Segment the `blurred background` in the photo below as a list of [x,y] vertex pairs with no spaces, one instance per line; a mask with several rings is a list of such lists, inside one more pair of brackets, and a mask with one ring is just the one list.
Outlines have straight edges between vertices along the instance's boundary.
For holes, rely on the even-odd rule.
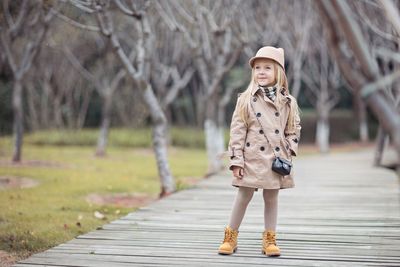
[[[0,6],[0,185],[0,250],[12,252],[19,257],[41,250],[101,225],[101,221],[114,219],[143,204],[191,185],[201,178],[224,170],[231,117],[239,93],[245,90],[249,82],[251,70],[247,62],[261,46],[270,45],[284,48],[287,74],[291,94],[297,98],[301,111],[302,132],[299,154],[327,153],[368,147],[375,156],[374,164],[398,171],[400,144],[399,90],[400,62],[399,46],[400,36],[399,1],[320,1],[194,0],[190,1],[68,0],[2,0]],[[51,225],[37,227],[37,222],[47,222],[50,217]]]

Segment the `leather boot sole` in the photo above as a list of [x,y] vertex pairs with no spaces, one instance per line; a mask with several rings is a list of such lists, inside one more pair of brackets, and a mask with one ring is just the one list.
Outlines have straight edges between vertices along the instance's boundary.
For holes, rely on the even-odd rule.
[[262,250],[262,254],[264,254],[269,257],[279,257],[280,256],[280,252],[267,254],[264,250]]
[[230,255],[236,252],[237,251],[237,247],[232,251],[234,252],[228,251],[220,250],[219,249],[218,254],[223,255]]

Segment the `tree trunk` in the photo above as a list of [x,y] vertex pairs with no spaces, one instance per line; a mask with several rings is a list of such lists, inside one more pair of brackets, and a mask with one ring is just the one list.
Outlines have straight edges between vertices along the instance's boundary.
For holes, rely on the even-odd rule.
[[[316,131],[316,143],[321,153],[328,153],[329,151],[329,138],[330,134],[329,117],[329,111],[322,108],[318,108],[318,115]],[[320,106],[322,105],[317,105]]]
[[[189,125],[189,123],[193,123],[192,121],[187,122],[185,119],[186,110],[184,105],[179,105],[181,106],[177,106],[173,111],[175,116],[176,122],[177,125],[182,126]],[[172,111],[171,108],[170,110]],[[172,122],[171,120],[170,122]]]
[[206,145],[208,160],[208,167],[207,176],[217,173],[221,171],[223,167],[223,163],[219,156],[220,154],[224,152],[224,141],[223,128],[218,126],[214,120],[207,118],[204,125],[205,131]]
[[88,110],[91,97],[92,93],[92,90],[84,90],[84,94],[83,92],[82,97],[83,98],[81,108],[78,108],[78,114],[76,122],[76,125],[77,129],[82,129],[84,125],[86,119],[86,115]]
[[398,114],[394,106],[389,105],[385,97],[379,92],[372,94],[366,98],[366,102],[371,108],[377,117],[386,133],[388,132],[394,145],[396,151],[398,156],[400,157],[400,122],[398,119]]
[[36,110],[37,107],[38,109],[37,101],[35,101],[34,90],[34,86],[30,85],[26,85],[26,101],[28,106],[29,114],[29,118],[25,117],[26,121],[29,125],[31,130],[35,131],[39,129],[40,128],[40,124],[38,116]]
[[108,140],[108,136],[110,124],[111,111],[112,103],[112,95],[110,94],[105,93],[103,96],[102,115],[102,119],[101,126],[98,139],[96,152],[96,156],[102,157],[106,155],[106,148]]
[[199,129],[202,125],[200,124],[205,123],[205,118],[204,114],[208,111],[206,110],[205,109],[207,105],[208,104],[203,104],[208,102],[205,99],[205,97],[199,94],[198,95],[196,98],[196,103],[197,101],[196,108],[196,118],[198,125]]
[[56,128],[60,129],[64,128],[64,125],[62,117],[61,101],[61,97],[56,95],[54,99],[53,105],[53,118]]
[[369,141],[368,124],[367,118],[366,107],[364,103],[362,103],[359,108],[360,116],[359,114],[360,128],[360,140],[363,142],[367,142]]
[[167,121],[164,113],[154,93],[150,84],[147,84],[143,94],[144,101],[147,106],[151,116],[153,129],[152,135],[153,147],[155,153],[158,170],[160,177],[161,186],[161,190],[160,197],[167,196],[175,191],[175,182],[170,170],[168,162],[167,147]]
[[15,162],[20,162],[21,160],[22,145],[23,137],[23,117],[22,94],[22,81],[19,79],[15,79],[14,87],[13,92],[13,102],[12,100],[13,108],[14,120],[13,124],[14,144],[14,149],[12,161]]
[[183,108],[186,112],[187,116],[187,120],[188,124],[190,124],[198,128],[201,128],[202,126],[202,122],[197,120],[199,117],[196,112],[198,104],[195,104],[195,102],[196,98],[189,96],[187,96],[188,100],[185,104]]
[[368,125],[366,107],[365,103],[364,103],[359,95],[359,93],[354,94],[354,98],[356,102],[357,115],[359,124],[359,137],[361,142],[369,142]]
[[380,166],[382,161],[383,152],[384,152],[385,145],[387,138],[387,134],[386,134],[381,126],[379,126],[377,135],[376,140],[376,145],[374,159],[374,165],[376,166]]
[[204,124],[205,136],[206,142],[206,146],[208,161],[208,168],[207,175],[211,175],[219,172],[223,169],[223,164],[222,160],[219,155],[221,155],[224,151],[224,136],[223,125],[219,125],[217,120],[218,118],[217,109],[218,101],[217,97],[211,97],[207,102],[206,118]]
[[68,129],[70,130],[74,128],[74,117],[73,110],[74,112],[73,98],[73,94],[72,90],[66,93],[66,104],[67,109],[65,113],[67,125]]
[[50,115],[49,110],[49,101],[51,89],[49,78],[46,77],[43,84],[43,94],[41,104],[41,125],[46,128],[49,128],[50,124],[49,115]]

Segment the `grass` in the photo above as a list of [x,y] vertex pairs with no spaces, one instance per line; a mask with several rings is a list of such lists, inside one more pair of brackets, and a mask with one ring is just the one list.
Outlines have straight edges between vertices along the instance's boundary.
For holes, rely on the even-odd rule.
[[[46,145],[63,146],[88,146],[92,147],[96,145],[98,136],[98,129],[84,129],[79,131],[67,130],[55,130],[41,131],[30,134],[24,138],[24,142],[28,144],[38,145],[42,146]],[[151,137],[151,129],[148,128],[136,129],[118,128],[120,129],[113,128],[110,133],[108,141],[110,146],[119,147],[138,147],[143,148],[151,147],[152,142]],[[205,149],[205,138],[203,130],[192,128],[186,128],[174,127],[169,130],[169,142],[172,146]],[[225,129],[225,139],[226,145],[228,144],[229,134],[229,129]]]
[[[70,146],[72,145],[85,146],[96,146],[98,135],[98,129],[84,129],[79,131],[69,130],[52,130],[35,132],[24,138],[27,144],[43,145]],[[131,129],[123,128],[117,129],[113,128],[110,133],[108,142],[110,146],[119,147],[150,147],[152,143],[151,136],[151,128]],[[176,127],[169,129],[169,141],[171,145],[176,146],[183,147],[204,148],[205,140],[204,134],[202,130],[187,128],[179,128]]]
[[[31,188],[6,190],[0,192],[0,250],[4,250],[14,253],[20,258],[46,249],[67,241],[80,234],[85,233],[129,213],[132,209],[108,205],[104,206],[99,206],[87,203],[84,198],[91,193],[131,193],[136,192],[145,193],[156,198],[159,192],[160,187],[154,155],[150,148],[135,148],[116,145],[109,147],[105,158],[94,158],[94,146],[57,146],[52,143],[55,139],[61,140],[59,133],[50,132],[27,135],[23,150],[23,164],[18,166],[9,164],[12,152],[12,145],[11,138],[7,137],[0,138],[0,176],[11,176],[32,178],[40,182],[38,186]],[[168,152],[171,168],[179,189],[186,188],[193,177],[200,179],[206,171],[206,154],[203,149],[171,147]],[[134,135],[132,130],[129,139],[145,140],[145,134]],[[105,214],[106,220],[97,219],[94,215],[95,210]],[[79,140],[89,140],[94,137],[87,131]],[[47,135],[49,142],[43,143],[39,147],[37,140]],[[66,139],[67,143],[76,144]],[[126,137],[118,136],[121,140]]]

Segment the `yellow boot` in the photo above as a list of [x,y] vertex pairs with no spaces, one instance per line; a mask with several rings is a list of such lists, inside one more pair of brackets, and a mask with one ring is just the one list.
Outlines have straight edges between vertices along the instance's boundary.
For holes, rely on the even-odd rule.
[[263,234],[263,246],[262,253],[267,255],[268,256],[280,256],[280,251],[279,247],[276,244],[276,234],[274,231],[270,230],[265,230]]
[[237,246],[237,242],[238,230],[234,230],[228,226],[225,229],[225,234],[223,243],[220,246],[218,252],[219,254],[228,255],[233,254],[235,251],[236,253]]

